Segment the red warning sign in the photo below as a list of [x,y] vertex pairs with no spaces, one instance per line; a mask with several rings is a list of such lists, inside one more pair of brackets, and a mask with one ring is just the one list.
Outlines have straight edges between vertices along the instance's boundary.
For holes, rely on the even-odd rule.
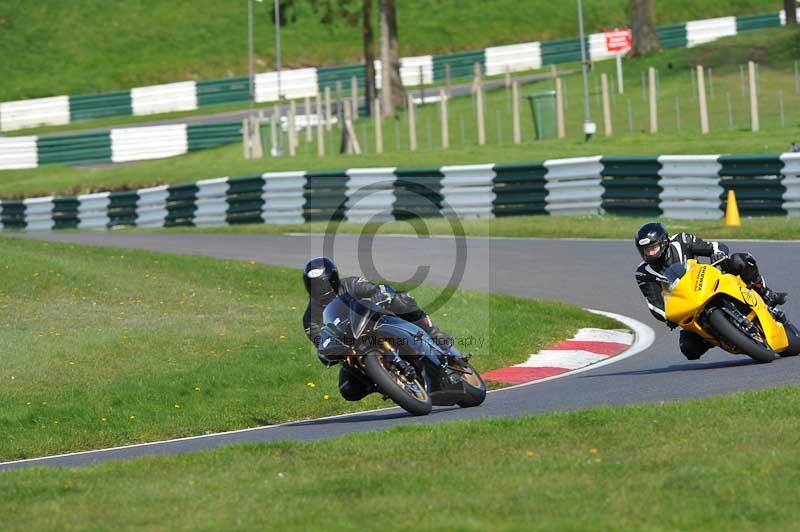
[[623,29],[619,30],[616,30],[605,32],[606,43],[607,51],[616,53],[629,51],[631,49],[632,37],[630,29]]

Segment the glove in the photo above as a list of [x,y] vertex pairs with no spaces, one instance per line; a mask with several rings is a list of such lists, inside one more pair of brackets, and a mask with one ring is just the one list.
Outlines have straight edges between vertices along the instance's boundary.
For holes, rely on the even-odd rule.
[[720,263],[728,258],[727,254],[721,251],[717,251],[712,254],[711,259],[711,263],[714,264]]
[[374,304],[382,307],[387,306],[390,304],[393,298],[392,294],[382,289],[372,294],[370,298],[371,302]]

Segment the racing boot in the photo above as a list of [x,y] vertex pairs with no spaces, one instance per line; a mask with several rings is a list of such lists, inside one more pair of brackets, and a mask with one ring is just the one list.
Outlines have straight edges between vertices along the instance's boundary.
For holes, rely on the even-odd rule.
[[770,289],[765,285],[763,278],[760,277],[754,284],[753,287],[761,296],[768,307],[772,308],[785,304],[788,293],[783,292],[777,292]]

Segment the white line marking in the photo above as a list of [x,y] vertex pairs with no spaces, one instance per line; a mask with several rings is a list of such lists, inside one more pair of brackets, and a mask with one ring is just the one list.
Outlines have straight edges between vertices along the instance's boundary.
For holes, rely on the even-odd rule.
[[[278,428],[313,421],[321,421],[346,417],[353,417],[371,413],[400,409],[399,407],[388,407],[324,417],[290,421],[284,423],[240,429],[216,433],[199,435],[173,439],[118,446],[110,448],[82,451],[4,462],[0,462],[0,467],[18,464],[44,462],[59,458],[92,454],[100,454],[125,449],[132,449],[207,438]],[[623,360],[641,352],[652,344],[654,340],[654,332],[649,326],[626,316],[597,310],[585,309],[590,312],[606,316],[616,320],[629,327],[634,332],[635,338],[634,343],[624,352],[615,356],[608,357],[604,360],[576,370],[550,377],[500,389],[490,391],[487,393],[499,393],[573,375]]]

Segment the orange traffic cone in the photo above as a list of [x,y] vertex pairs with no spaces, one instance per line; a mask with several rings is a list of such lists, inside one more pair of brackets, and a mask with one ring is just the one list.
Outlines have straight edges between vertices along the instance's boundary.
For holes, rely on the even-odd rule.
[[727,194],[727,204],[725,216],[725,225],[732,227],[741,227],[741,222],[738,207],[734,190],[729,190]]

